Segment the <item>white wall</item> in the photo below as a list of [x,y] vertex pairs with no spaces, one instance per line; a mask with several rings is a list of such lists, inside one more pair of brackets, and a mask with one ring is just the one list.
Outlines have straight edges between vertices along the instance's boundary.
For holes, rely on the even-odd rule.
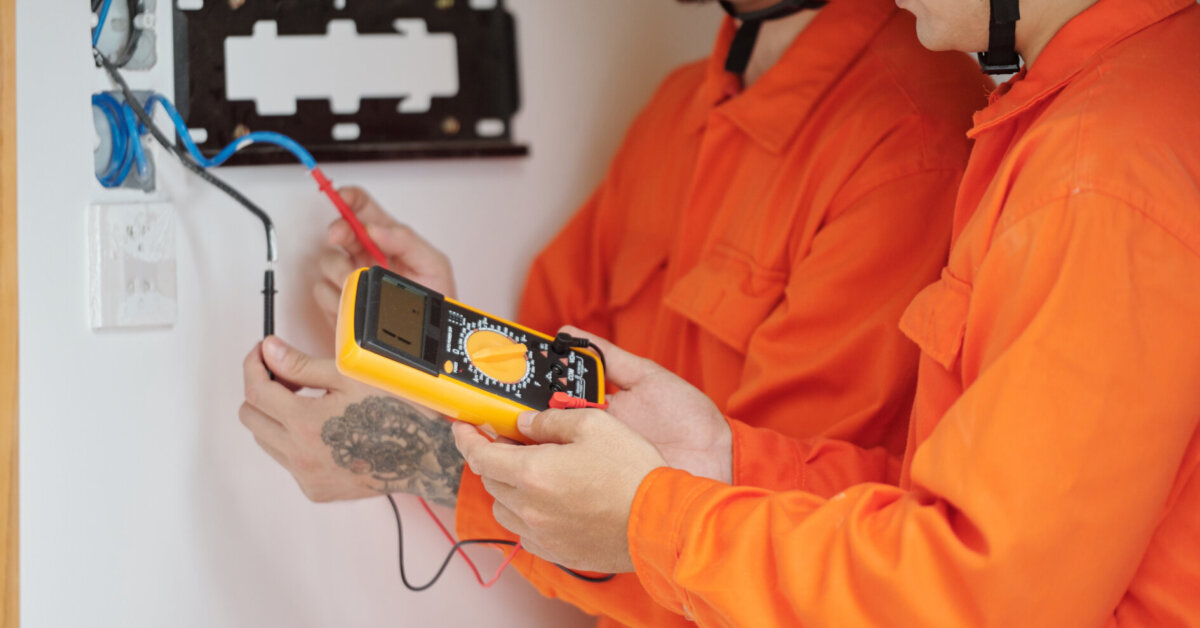
[[[304,500],[289,476],[257,448],[235,417],[242,390],[240,362],[260,333],[262,230],[240,209],[160,156],[163,192],[177,207],[180,309],[176,326],[168,330],[96,333],[88,327],[86,205],[123,196],[101,191],[91,175],[92,131],[88,95],[104,86],[88,55],[88,15],[81,0],[17,0],[20,295],[21,606],[25,627],[258,626],[586,626],[590,621],[563,604],[542,599],[514,573],[489,592],[479,589],[459,562],[432,591],[415,595],[402,589],[395,569],[395,528],[385,500],[318,506]],[[511,0],[518,19],[525,104],[515,134],[534,148],[530,159],[330,165],[325,169],[340,184],[366,184],[390,209],[444,248],[455,259],[462,298],[501,314],[510,314],[527,261],[595,185],[634,113],[670,66],[707,53],[719,12],[715,7],[682,8],[667,0]],[[329,338],[310,311],[311,258],[333,214],[299,167],[225,169],[222,174],[269,210],[278,224],[282,253],[279,331],[301,347],[329,354]],[[403,502],[409,563],[414,579],[423,580],[443,556],[447,546],[413,502]],[[160,58],[168,55],[169,36],[161,38]],[[496,557],[484,551],[482,563],[492,569]]]

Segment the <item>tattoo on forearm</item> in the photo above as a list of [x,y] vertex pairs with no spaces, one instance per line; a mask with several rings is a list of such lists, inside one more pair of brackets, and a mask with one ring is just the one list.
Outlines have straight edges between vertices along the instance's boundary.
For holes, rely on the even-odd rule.
[[360,475],[370,475],[377,483],[371,487],[384,493],[403,492],[419,495],[436,503],[453,507],[456,501],[464,461],[454,445],[450,422],[426,416],[405,402],[390,397],[376,396],[348,406],[343,416],[330,418],[322,428],[322,441],[332,448],[333,459],[338,465]]

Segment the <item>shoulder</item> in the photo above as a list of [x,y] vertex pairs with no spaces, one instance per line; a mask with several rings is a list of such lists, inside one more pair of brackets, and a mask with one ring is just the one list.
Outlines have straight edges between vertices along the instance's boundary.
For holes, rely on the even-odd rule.
[[656,91],[654,100],[663,99],[668,99],[676,95],[691,95],[704,83],[707,73],[708,59],[700,59],[681,65],[670,72],[659,85]]
[[660,125],[666,128],[673,128],[681,116],[692,107],[698,92],[706,81],[707,67],[707,60],[698,60],[681,66],[673,70],[659,83],[652,96],[637,117],[631,130],[635,130],[639,127],[654,127]]
[[[1011,162],[1017,167],[1013,200],[1026,207],[1035,207],[1055,196],[1072,196],[1088,190],[1117,199],[1196,247],[1200,244],[1200,117],[1195,114],[1195,103],[1200,102],[1200,76],[1183,59],[1200,59],[1200,40],[1193,31],[1171,32],[1178,20],[1154,27],[1116,45],[1098,56],[1049,104],[1022,141]],[[1200,9],[1192,23],[1192,29],[1200,28]],[[1075,203],[1076,211],[1087,206]]]
[[854,62],[831,92],[829,102],[840,105],[840,124],[848,128],[858,129],[905,146],[905,154],[910,158],[919,156],[928,168],[962,167],[966,160],[969,147],[966,137],[974,113],[985,105],[992,82],[980,72],[978,64],[965,54],[957,52],[932,52],[924,48],[917,39],[914,20],[908,12],[897,10]]

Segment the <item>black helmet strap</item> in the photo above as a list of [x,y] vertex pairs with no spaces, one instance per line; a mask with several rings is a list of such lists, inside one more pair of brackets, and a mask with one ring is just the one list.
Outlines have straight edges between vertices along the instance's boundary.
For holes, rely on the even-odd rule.
[[1018,72],[1020,68],[1020,57],[1016,50],[1016,25],[1020,19],[1019,0],[990,0],[991,11],[989,41],[989,48],[987,52],[979,53],[979,59],[984,72],[990,74],[1010,74]]
[[719,3],[728,14],[742,22],[735,36],[726,59],[725,70],[740,75],[744,74],[755,47],[762,23],[768,21],[786,17],[807,9],[819,8],[828,3],[823,0],[784,0],[763,9],[741,13],[729,1],[721,0]]

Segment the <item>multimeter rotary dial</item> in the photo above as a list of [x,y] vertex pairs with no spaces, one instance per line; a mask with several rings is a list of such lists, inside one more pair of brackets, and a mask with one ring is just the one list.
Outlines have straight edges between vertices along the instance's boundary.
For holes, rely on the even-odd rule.
[[467,336],[465,342],[465,352],[471,364],[486,376],[503,384],[517,384],[524,380],[529,371],[528,347],[502,333],[488,329],[476,329]]

